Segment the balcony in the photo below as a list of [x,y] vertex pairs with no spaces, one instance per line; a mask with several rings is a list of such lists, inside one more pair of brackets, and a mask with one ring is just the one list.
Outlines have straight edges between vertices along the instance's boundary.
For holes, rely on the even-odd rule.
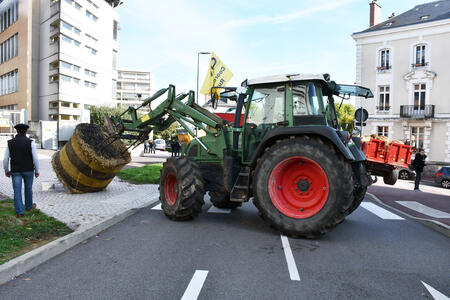
[[411,105],[401,105],[400,108],[400,117],[403,118],[408,118],[423,119],[432,118],[434,117],[435,109],[435,105],[423,105],[419,106]]
[[388,71],[392,69],[392,65],[387,65],[385,66],[381,66],[377,67],[377,71],[380,72],[384,72]]

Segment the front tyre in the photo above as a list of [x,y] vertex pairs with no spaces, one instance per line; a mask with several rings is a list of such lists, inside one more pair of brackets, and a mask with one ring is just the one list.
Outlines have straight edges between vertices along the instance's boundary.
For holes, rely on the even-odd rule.
[[272,227],[289,236],[310,237],[318,236],[327,232],[345,218],[346,212],[353,200],[353,182],[351,165],[331,146],[324,143],[321,139],[304,136],[279,141],[273,146],[267,149],[263,156],[259,160],[255,171],[254,184],[254,202],[262,217],[270,223]]
[[171,157],[164,163],[161,171],[160,184],[159,188],[160,192],[160,200],[162,208],[166,216],[172,220],[181,221],[195,218],[201,211],[204,201],[204,184],[197,164],[195,161],[185,157]]
[[383,180],[385,184],[391,185],[395,185],[395,184],[398,179],[399,171],[394,169],[395,170],[393,170],[387,174],[383,176]]

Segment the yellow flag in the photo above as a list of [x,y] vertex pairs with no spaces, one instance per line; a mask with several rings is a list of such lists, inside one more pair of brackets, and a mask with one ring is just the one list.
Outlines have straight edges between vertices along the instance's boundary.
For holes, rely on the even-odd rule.
[[[208,71],[204,80],[200,93],[205,94],[205,95],[210,94],[212,86],[219,87],[227,86],[226,85],[233,76],[233,74],[223,63],[216,55],[213,51],[211,55],[211,60],[209,66]],[[213,92],[216,94],[217,98],[219,98],[220,89],[216,88]]]

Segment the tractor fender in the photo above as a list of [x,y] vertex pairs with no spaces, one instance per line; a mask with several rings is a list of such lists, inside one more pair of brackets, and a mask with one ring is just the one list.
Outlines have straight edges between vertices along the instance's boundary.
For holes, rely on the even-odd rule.
[[272,130],[268,132],[258,146],[253,157],[250,165],[253,166],[256,164],[257,158],[261,156],[266,148],[271,145],[277,140],[291,136],[302,135],[311,135],[323,138],[327,140],[333,144],[338,150],[347,160],[354,161],[355,157],[349,149],[342,141],[335,130],[329,127],[325,126],[306,126],[304,127],[279,127]]
[[348,147],[351,152],[353,155],[355,159],[355,162],[359,162],[364,161],[366,160],[366,156],[365,156],[364,152],[362,152],[360,148],[355,144],[350,144]]

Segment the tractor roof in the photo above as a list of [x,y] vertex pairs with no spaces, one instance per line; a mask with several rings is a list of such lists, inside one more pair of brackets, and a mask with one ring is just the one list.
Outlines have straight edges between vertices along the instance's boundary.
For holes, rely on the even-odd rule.
[[285,74],[281,75],[277,75],[262,77],[251,79],[248,80],[247,84],[249,85],[253,85],[271,83],[283,82],[292,81],[313,80],[318,80],[325,81],[324,76],[324,74]]

